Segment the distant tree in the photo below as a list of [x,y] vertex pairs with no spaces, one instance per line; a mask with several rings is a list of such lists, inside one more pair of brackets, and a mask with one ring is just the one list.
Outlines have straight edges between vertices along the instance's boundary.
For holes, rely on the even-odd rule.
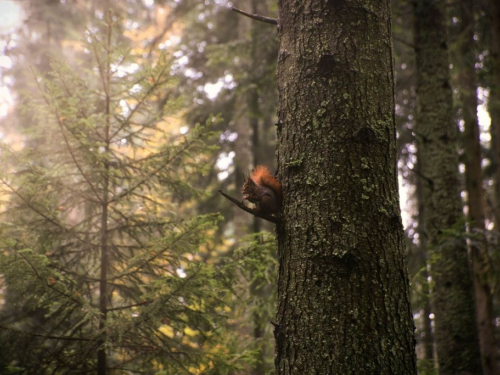
[[351,2],[286,0],[278,3],[280,46],[278,60],[278,167],[284,190],[283,216],[277,229],[279,268],[275,366],[277,374],[416,374],[413,327],[403,230],[401,223],[396,166],[396,137],[394,117],[394,91],[391,22],[389,1],[371,1]]
[[500,3],[495,0],[488,0],[486,3],[486,11],[487,17],[490,21],[489,49],[490,53],[490,73],[488,77],[490,93],[488,104],[488,109],[491,120],[491,130],[493,145],[493,161],[496,168],[495,174],[494,207],[494,215],[496,231],[500,231]]
[[492,273],[489,256],[487,250],[485,218],[486,218],[485,208],[486,200],[484,195],[480,133],[477,112],[478,103],[477,94],[476,58],[477,52],[475,38],[475,23],[474,19],[476,12],[474,0],[462,0],[457,3],[457,13],[459,21],[455,23],[456,47],[453,62],[458,72],[456,80],[458,99],[459,113],[464,125],[463,139],[465,162],[465,176],[468,201],[468,214],[471,231],[470,252],[472,261],[477,323],[480,343],[483,372],[490,375],[500,373],[500,368],[498,364],[493,311],[493,297],[490,282]]
[[404,223],[407,236],[408,264],[411,283],[411,298],[416,327],[415,332],[417,344],[417,357],[420,353],[418,364],[419,373],[426,374],[435,372],[434,349],[434,342],[431,315],[432,311],[430,300],[428,270],[428,255],[424,229],[424,219],[422,179],[418,178],[420,171],[419,158],[414,131],[415,123],[416,98],[415,93],[415,55],[413,41],[413,29],[408,27],[408,20],[413,16],[413,4],[403,0],[391,1],[393,20],[395,71],[395,106],[398,152],[398,170],[404,185],[408,199],[401,204],[411,216],[408,221]]
[[203,126],[186,127],[182,135],[169,115],[178,109],[172,101],[159,106],[160,94],[175,88],[169,58],[163,56],[152,66],[132,52],[117,31],[120,22],[110,15],[102,29],[86,33],[87,62],[70,65],[54,58],[47,73],[34,72],[35,86],[23,105],[35,125],[25,135],[28,144],[1,144],[2,167],[0,186],[4,204],[1,225],[0,288],[10,294],[0,309],[1,373],[45,374],[54,373],[121,373],[137,371],[162,374],[187,374],[204,370],[224,374],[251,360],[251,352],[231,350],[232,336],[222,335],[231,298],[228,294],[236,271],[230,261],[216,267],[203,261],[210,246],[218,215],[192,216],[190,197],[201,195],[189,182],[206,171],[210,151],[204,142],[211,134],[211,128],[219,119],[211,115]]
[[[201,186],[218,185],[212,191],[222,188],[231,191],[236,191],[235,195],[240,195],[245,175],[257,164],[267,164],[274,169],[276,82],[275,71],[277,51],[276,28],[270,25],[263,25],[241,16],[218,4],[182,0],[170,3],[178,17],[182,17],[183,30],[179,54],[186,58],[187,63],[177,70],[188,109],[184,111],[187,122],[201,121],[211,112],[220,112],[225,119],[216,127],[222,131],[222,138],[217,142],[221,145],[220,160],[232,160],[221,164],[214,160],[214,171],[226,175],[221,180],[215,172],[199,180]],[[249,288],[251,303],[246,304],[247,324],[235,327],[237,331],[254,337],[254,345],[261,353],[260,360],[255,362],[249,373],[261,375],[273,367],[273,353],[272,326],[269,322],[274,311],[273,285],[262,286],[263,279],[259,279],[259,272],[254,272]],[[236,239],[233,249],[239,246],[239,239],[250,231],[272,230],[273,226],[256,218],[232,205],[215,206],[221,202],[208,194],[196,203],[201,210],[220,210],[225,217],[220,234],[221,239],[228,235]],[[266,0],[234,0],[232,5],[250,13],[269,14],[273,9]],[[216,96],[199,88],[212,84],[220,85],[221,89]],[[165,16],[171,18],[172,14]]]
[[[140,2],[115,2],[96,0],[81,1],[25,0],[16,3],[22,10],[24,16],[21,21],[23,25],[6,34],[0,35],[0,39],[4,44],[3,52],[13,65],[7,69],[2,69],[0,76],[3,80],[5,87],[9,88],[14,96],[28,88],[31,81],[31,75],[26,73],[28,64],[43,73],[50,71],[51,54],[63,54],[68,61],[85,58],[83,52],[79,47],[82,33],[97,19],[102,19],[110,9],[116,14],[125,15],[134,21],[142,17],[145,6]],[[15,116],[9,116],[9,121],[4,126],[4,131],[10,132],[13,122],[19,127],[29,127],[29,122],[25,120],[23,113],[16,111],[17,107],[13,107]]]
[[449,62],[445,21],[445,1],[419,0],[414,3],[415,48],[417,75],[417,114],[415,131],[419,153],[420,176],[423,190],[422,198],[425,215],[423,219],[425,240],[431,253],[432,306],[435,317],[435,345],[437,353],[440,375],[462,373],[481,374],[481,366],[477,331],[475,323],[474,302],[471,273],[469,269],[467,249],[463,233],[465,228],[460,194],[458,162],[458,129],[453,120],[453,107],[450,83]]

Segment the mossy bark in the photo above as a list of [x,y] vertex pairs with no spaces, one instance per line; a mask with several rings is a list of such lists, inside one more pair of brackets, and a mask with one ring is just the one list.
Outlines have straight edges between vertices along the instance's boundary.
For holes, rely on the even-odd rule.
[[424,190],[425,228],[426,240],[431,250],[432,304],[435,317],[435,342],[440,374],[481,374],[481,368],[475,319],[472,280],[468,263],[467,249],[463,233],[465,229],[460,195],[457,145],[458,129],[453,120],[452,94],[449,82],[449,62],[445,21],[445,0],[416,0],[415,5],[415,40],[417,75],[417,106],[416,129]]
[[390,8],[388,1],[282,0],[278,2],[280,47],[278,65],[279,108],[278,113],[278,167],[284,190],[284,204],[282,220],[277,229],[279,268],[275,366],[278,374],[374,374],[395,375],[416,374],[413,325],[409,296],[409,288],[397,185]]

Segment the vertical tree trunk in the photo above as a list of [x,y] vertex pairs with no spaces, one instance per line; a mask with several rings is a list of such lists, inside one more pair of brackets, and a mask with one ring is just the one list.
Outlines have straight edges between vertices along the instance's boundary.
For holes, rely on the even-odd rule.
[[[249,116],[250,126],[252,134],[251,138],[252,142],[251,148],[253,161],[253,167],[261,163],[260,156],[260,149],[261,139],[259,129],[259,112],[258,77],[255,76],[256,65],[263,62],[258,61],[258,42],[259,28],[261,29],[262,25],[252,21],[250,33],[251,40],[250,41],[251,46],[249,79],[247,90],[247,103]],[[265,373],[265,348],[262,341],[264,334],[264,323],[257,311],[253,311],[252,316],[253,330],[252,334],[255,341],[259,343],[259,356],[257,360],[250,371],[250,375],[259,375]],[[259,290],[255,287],[262,282],[258,276],[255,280],[255,275],[252,275],[253,282],[250,286],[250,295],[263,297],[264,290]],[[261,220],[253,216],[252,230],[255,233],[262,231]],[[251,0],[250,5],[251,13],[256,14],[268,14],[265,12],[260,12],[258,8],[258,0]]]
[[464,142],[466,165],[466,188],[468,195],[468,214],[471,221],[471,227],[474,238],[470,244],[472,265],[474,276],[473,280],[476,304],[476,313],[483,371],[485,375],[494,375],[500,373],[496,358],[495,326],[492,308],[493,304],[491,290],[488,280],[489,269],[486,248],[485,227],[484,192],[482,184],[481,152],[480,147],[480,134],[477,115],[477,88],[475,70],[476,55],[474,47],[474,0],[461,0],[460,5],[460,23],[458,39],[459,46],[456,61],[459,72],[457,85],[461,103],[462,116],[464,123]]
[[[260,164],[259,151],[260,140],[259,133],[259,121],[256,115],[259,107],[258,102],[258,95],[256,85],[254,82],[254,87],[250,88],[247,94],[247,102],[250,114],[250,124],[252,131],[252,150],[253,164],[254,166]],[[264,323],[260,317],[260,314],[256,311],[252,312],[253,332],[253,337],[256,341],[260,341],[264,335]],[[265,348],[260,347],[260,354],[258,359],[253,366],[251,371],[251,375],[259,375],[265,373],[265,358],[264,356]],[[262,296],[263,290],[259,291],[255,286],[260,284],[261,281],[258,277],[250,286],[250,293],[255,296]],[[252,232],[257,233],[262,230],[261,219],[253,217],[252,224]],[[252,50],[255,46],[256,41],[252,39]],[[255,9],[252,9],[252,13],[257,13]],[[251,5],[254,5],[255,0],[253,0]],[[253,275],[252,279],[254,279],[255,275]]]
[[[105,185],[103,188],[103,196],[101,218],[101,247],[101,267],[99,287],[99,309],[101,316],[100,315],[99,325],[100,339],[98,340],[97,363],[97,375],[106,375],[107,371],[107,362],[106,347],[107,335],[106,331],[107,311],[107,302],[108,294],[107,285],[108,255],[108,235],[107,231],[108,209],[108,177],[105,177]],[[106,160],[104,168],[104,173],[109,174],[109,164]],[[109,147],[109,142],[107,146]]]
[[[108,241],[108,212],[109,198],[108,200],[109,191],[110,167],[109,160],[103,157],[103,180],[101,204],[101,220],[100,237],[101,241],[100,245],[101,255],[100,263],[101,268],[100,272],[99,291],[99,310],[101,315],[99,322],[99,335],[97,357],[97,375],[106,375],[107,371],[107,349],[106,351],[107,339],[106,325],[108,309],[107,307],[109,295],[107,280],[107,275],[109,266]],[[105,145],[105,155],[109,154],[110,148],[111,94],[110,90],[111,86],[110,82],[112,73],[110,63],[110,57],[108,53],[105,63],[105,70],[102,78],[102,82],[105,94],[105,108],[106,124],[103,138]],[[108,33],[107,38],[108,46],[107,50],[109,54],[110,49],[112,26],[111,14],[108,17]]]
[[[445,11],[444,0],[418,0],[415,4],[415,40],[417,75],[417,108],[416,127],[422,175],[424,180],[425,232],[430,249],[434,254],[431,266],[431,274],[434,284],[432,292],[432,304],[435,317],[435,342],[440,374],[481,374],[480,357],[475,319],[472,280],[469,268],[466,244],[461,232],[464,231],[461,199],[459,188],[459,179],[457,145],[458,128],[453,121],[452,94],[449,83],[449,63],[445,22]],[[459,236],[451,234],[458,231]]]
[[279,272],[275,362],[277,374],[398,374],[416,374],[413,326],[409,296],[409,289],[399,205],[396,161],[390,8],[389,1],[362,0],[357,2],[324,0],[280,0],[278,4],[280,47],[278,62],[279,117],[278,126],[278,163],[284,189],[284,212],[278,231]]
[[500,2],[497,0],[489,0],[488,14],[490,18],[491,26],[491,64],[490,89],[488,108],[491,120],[491,133],[495,152],[494,154],[496,167],[494,197],[495,206],[494,210],[495,228],[498,232],[500,228]]
[[[239,135],[234,142],[234,150],[238,150],[235,155],[234,162],[235,167],[234,176],[234,184],[240,191],[245,179],[248,174],[253,163],[252,149],[251,148],[253,140],[252,128],[250,123],[248,95],[237,95],[235,100],[232,119],[233,129]],[[253,223],[252,219],[248,214],[237,207],[233,205],[233,218],[236,238],[242,237],[248,233],[248,229]],[[235,31],[235,40],[241,43],[247,38],[250,32],[252,20],[245,17],[236,17],[238,21]],[[246,10],[249,3],[245,0],[236,0],[232,2],[236,8]]]
[[[265,36],[274,31],[271,25],[263,25],[248,18],[236,16],[239,20],[238,39],[248,47],[244,50],[247,63],[243,83],[240,88],[241,95],[237,98],[236,111],[238,115],[237,123],[239,128],[236,149],[238,149],[236,159],[244,174],[248,174],[249,170],[254,166],[262,163],[272,168],[273,150],[270,155],[266,155],[265,144],[264,124],[262,122],[262,113],[266,108],[262,109],[262,98],[263,86],[265,78],[265,72],[269,67],[268,44],[264,44]],[[259,354],[248,370],[250,375],[262,375],[270,370],[273,346],[269,339],[269,323],[270,317],[257,306],[252,306],[250,314],[249,334],[253,336],[255,345],[253,349],[258,350]],[[267,283],[257,274],[252,272],[250,276],[252,282],[249,287],[249,293],[255,304],[264,301],[271,303],[272,286],[268,287],[262,287]],[[244,229],[240,234],[248,233],[249,228],[254,234],[264,230],[272,230],[275,226],[260,219],[249,215],[238,209],[236,214],[240,219],[241,225],[237,226],[238,230]],[[239,9],[254,14],[268,14],[268,8],[265,0],[238,1],[233,5]],[[236,185],[241,187],[244,181]],[[271,57],[275,59],[275,54]]]
[[[434,338],[432,328],[432,323],[430,317],[431,312],[432,312],[430,300],[429,275],[427,267],[429,263],[428,256],[428,244],[425,232],[425,213],[424,190],[424,182],[422,178],[418,178],[415,186],[418,205],[418,223],[419,245],[419,250],[421,254],[421,266],[426,267],[422,274],[425,277],[426,281],[423,292],[427,299],[424,306],[423,315],[423,327],[424,337],[423,341],[424,351],[424,357],[427,361],[426,366],[433,368],[435,367],[434,361]],[[416,153],[418,176],[422,176],[421,163],[421,152],[417,149]]]

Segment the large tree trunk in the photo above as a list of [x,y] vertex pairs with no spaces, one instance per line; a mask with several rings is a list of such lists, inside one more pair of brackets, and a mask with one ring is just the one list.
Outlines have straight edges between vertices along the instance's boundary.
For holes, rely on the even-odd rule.
[[279,280],[275,362],[277,374],[392,374],[396,375],[416,374],[413,326],[397,185],[390,10],[389,1],[362,0],[358,2],[314,0],[282,0],[278,2],[280,47],[278,66],[279,107],[278,112],[278,163],[284,189],[283,217],[278,229]]
[[424,180],[425,233],[427,242],[433,255],[431,265],[431,274],[434,284],[432,292],[432,304],[435,317],[435,342],[440,374],[481,374],[481,367],[475,318],[472,280],[469,268],[466,244],[460,232],[464,231],[461,199],[460,195],[457,144],[458,129],[453,119],[452,94],[449,83],[449,64],[444,9],[444,0],[418,0],[415,4],[415,40],[417,75],[417,108],[416,127],[422,175]]

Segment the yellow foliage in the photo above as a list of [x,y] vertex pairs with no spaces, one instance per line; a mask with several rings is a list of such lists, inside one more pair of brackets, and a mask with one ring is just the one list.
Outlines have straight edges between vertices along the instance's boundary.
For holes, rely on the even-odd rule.
[[196,343],[192,341],[186,336],[185,335],[182,339],[182,344],[190,347],[194,349],[199,349],[199,345]]
[[187,326],[184,330],[184,333],[188,336],[193,337],[197,335],[198,335],[198,331],[196,330],[194,330],[188,327]]
[[175,334],[174,330],[171,326],[163,325],[159,328],[159,331],[169,338],[173,338]]

